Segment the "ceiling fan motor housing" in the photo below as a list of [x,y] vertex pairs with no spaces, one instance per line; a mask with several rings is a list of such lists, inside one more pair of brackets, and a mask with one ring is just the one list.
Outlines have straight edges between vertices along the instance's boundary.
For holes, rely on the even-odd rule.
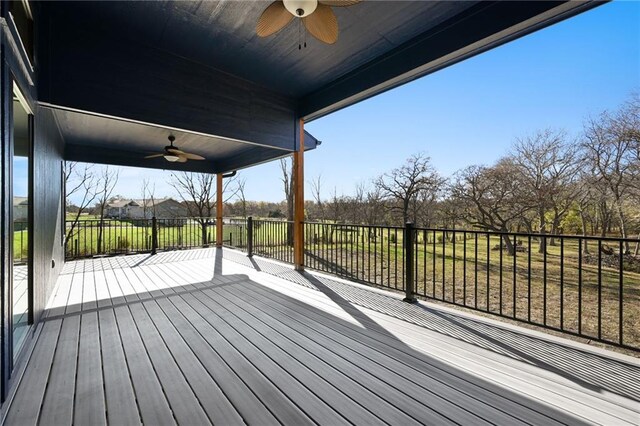
[[316,10],[318,4],[318,0],[283,0],[284,6],[290,13],[296,17],[302,18],[308,16]]

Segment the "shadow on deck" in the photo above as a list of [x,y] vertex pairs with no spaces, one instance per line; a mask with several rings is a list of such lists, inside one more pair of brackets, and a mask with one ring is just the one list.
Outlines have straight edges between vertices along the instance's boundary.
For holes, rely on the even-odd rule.
[[251,259],[233,250],[204,249],[181,252],[79,261],[66,264],[25,372],[7,416],[7,424],[127,424],[132,423],[165,424],[335,424],[552,423],[577,424],[593,422],[634,424],[638,422],[639,365],[557,343],[423,305],[408,305],[389,295],[312,274],[299,274],[288,267],[256,257]]

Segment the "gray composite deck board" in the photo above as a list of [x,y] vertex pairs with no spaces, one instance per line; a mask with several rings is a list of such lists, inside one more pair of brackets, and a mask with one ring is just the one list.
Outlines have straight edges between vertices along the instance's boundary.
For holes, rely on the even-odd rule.
[[128,307],[122,306],[114,309],[122,342],[138,404],[142,421],[147,424],[156,425],[167,425],[176,424],[174,417],[162,387],[140,337]]
[[74,423],[95,425],[106,424],[106,412],[102,368],[102,357],[100,347],[97,312],[89,312],[81,314],[78,354],[75,401],[74,400]]
[[146,309],[175,360],[176,364],[184,375],[210,420],[215,424],[235,424],[242,423],[242,418],[234,407],[191,350],[155,301],[143,303]]
[[104,309],[99,312],[100,336],[103,366],[107,416],[110,423],[120,425],[134,425],[139,424],[141,420],[136,401],[135,393],[131,382],[130,375],[113,309]]
[[[425,380],[418,384],[416,371],[408,371],[404,377],[398,374],[398,363],[385,368],[383,364],[385,360],[378,356],[371,358],[349,349],[354,340],[346,336],[339,342],[317,336],[300,327],[296,327],[294,322],[277,311],[250,309],[246,305],[245,310],[250,311],[255,318],[299,343],[348,375],[356,380],[362,380],[363,386],[376,391],[381,398],[387,398],[387,402],[408,414],[413,413],[419,420],[426,420],[427,413],[434,412],[433,417],[428,421],[443,422],[447,418],[458,423],[466,423],[481,424],[483,419],[515,424],[517,419],[497,410],[492,410],[489,405],[483,404],[464,393],[434,380]],[[226,288],[216,293],[233,303],[235,297]],[[251,306],[253,301],[247,301],[246,304]],[[251,318],[243,316],[248,323]],[[305,336],[312,335],[314,340]],[[371,376],[369,380],[365,380],[366,376]],[[235,312],[243,312],[239,308]],[[241,301],[235,298],[236,303]]]
[[[235,369],[243,369],[252,367],[276,390],[281,397],[268,403],[278,414],[279,419],[286,424],[301,424],[312,423],[311,420],[298,404],[302,401],[312,404],[312,409],[323,405],[320,400],[304,390],[287,372],[283,370],[260,351],[256,351],[249,343],[245,341],[243,336],[231,328],[228,324],[218,321],[218,317],[199,300],[188,293],[180,297],[196,312],[215,329],[219,337],[218,343],[228,351],[230,356],[236,360],[241,361],[245,366],[237,365]],[[323,412],[322,417],[326,418]]]
[[[402,377],[421,383],[424,389],[415,391],[424,394],[432,391],[457,403],[464,403],[467,410],[476,415],[492,421],[499,420],[513,422],[527,422],[531,420],[546,423],[557,423],[559,419],[551,418],[515,401],[507,399],[499,389],[492,391],[488,390],[486,384],[477,385],[475,380],[461,379],[451,372],[420,362],[410,350],[398,348],[398,342],[365,330],[352,328],[331,320],[331,318],[297,305],[294,301],[285,299],[277,293],[266,294],[255,287],[246,286],[239,290],[245,296],[244,300],[268,310],[276,310],[281,314],[281,323],[296,327],[299,334],[312,336],[323,345],[341,345],[347,351],[336,349],[336,353],[354,351],[359,354],[368,354],[373,347],[384,357],[376,357],[376,363]],[[315,320],[311,323],[304,319],[310,317]],[[277,303],[267,304],[264,300],[271,300]],[[381,371],[378,367],[372,371]]]
[[310,423],[309,419],[276,387],[253,365],[246,360],[229,342],[194,309],[181,297],[168,298],[175,307],[200,334],[221,359],[256,396],[272,414],[279,421]]
[[[253,343],[255,347],[277,363],[281,368],[297,380],[325,404],[311,404],[307,402],[300,405],[313,407],[314,411],[308,413],[312,418],[320,420],[324,423],[331,424],[336,424],[347,420],[354,423],[365,424],[380,424],[381,421],[359,405],[355,404],[343,395],[338,388],[332,386],[324,379],[327,370],[319,368],[313,371],[314,364],[306,364],[296,358],[300,348],[286,348],[279,347],[274,344],[258,330],[250,328],[242,316],[227,310],[215,301],[211,300],[202,302],[215,312],[240,334]],[[390,414],[396,413],[395,419],[397,423],[412,424],[412,419],[393,407],[389,405]],[[321,410],[325,411],[322,417],[317,414]]]
[[[117,425],[222,424],[296,425],[303,424],[582,424],[586,423],[640,424],[640,405],[635,394],[640,367],[637,363],[621,362],[602,356],[587,355],[568,346],[534,345],[535,338],[505,333],[483,323],[468,323],[468,318],[429,313],[366,289],[294,273],[285,267],[258,259],[258,269],[243,256],[236,262],[223,259],[213,248],[180,252],[77,261],[66,265],[38,331],[38,339],[7,415],[6,424],[113,424]],[[469,327],[476,327],[488,343],[481,345],[469,338]],[[270,269],[277,276],[264,274],[261,269]],[[510,351],[498,350],[503,343]]]
[[28,368],[25,372],[6,418],[6,424],[29,425],[36,425],[40,414],[40,409],[48,382],[48,378],[52,365],[62,319],[45,322],[38,337],[38,342],[29,360]]
[[172,302],[166,299],[159,299],[157,302],[165,314],[171,318],[173,324],[212,378],[218,383],[221,389],[243,419],[250,424],[265,424],[270,425],[279,424],[273,415],[253,392],[252,388],[248,386],[208,342],[204,336],[209,336],[209,330],[205,327],[194,327],[183,314]]
[[[291,354],[302,358],[305,350],[316,354],[328,363],[326,366],[316,362],[317,370],[325,376],[328,369],[335,367],[339,373],[352,380],[364,389],[371,389],[373,403],[379,400],[381,411],[377,413],[382,419],[393,424],[411,424],[421,421],[448,423],[447,417],[434,412],[432,408],[425,405],[416,404],[409,393],[406,393],[402,386],[394,387],[383,381],[378,379],[356,364],[350,364],[338,357],[328,348],[318,344],[305,346],[298,346],[294,345],[288,346]],[[245,314],[243,310],[237,308],[233,310],[242,322],[250,324],[267,336],[275,331],[260,326],[259,322]],[[298,340],[304,340],[304,335],[298,335],[299,339],[288,332],[288,337]],[[285,317],[276,321],[284,321]],[[278,339],[279,342],[286,339]],[[349,390],[345,386],[343,390]],[[205,290],[205,294],[210,293]],[[348,410],[352,410],[349,405]],[[356,400],[355,396],[351,399]]]
[[41,416],[52,424],[65,425],[73,425],[73,414],[76,378],[76,370],[78,354],[78,341],[80,337],[80,315],[73,315],[63,320],[55,354],[53,361],[44,401],[41,410]]
[[147,352],[166,395],[167,399],[176,419],[179,424],[194,424],[203,425],[211,423],[186,379],[180,370],[162,338],[141,303],[130,304],[130,309],[135,323],[141,336]]

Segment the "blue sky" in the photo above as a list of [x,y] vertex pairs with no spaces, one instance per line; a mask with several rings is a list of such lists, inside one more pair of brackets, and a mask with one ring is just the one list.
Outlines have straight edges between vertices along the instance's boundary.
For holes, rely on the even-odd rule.
[[[585,116],[618,107],[632,91],[640,90],[640,1],[617,1],[602,6],[416,81],[307,124],[306,129],[324,143],[316,150],[306,154],[305,173],[307,180],[307,198],[311,198],[309,183],[315,176],[322,175],[324,197],[328,197],[335,187],[338,193],[350,194],[358,182],[368,183],[377,175],[400,165],[413,153],[424,152],[431,157],[435,168],[446,176],[471,164],[490,164],[505,153],[514,139],[540,129],[549,127],[566,129],[571,136],[579,134]],[[246,181],[247,198],[253,200],[278,201],[283,199],[279,165],[274,162],[238,172]],[[138,197],[139,183],[146,175],[156,182],[157,196],[172,195],[173,190],[162,182],[169,178],[169,173],[123,167],[117,193]]]

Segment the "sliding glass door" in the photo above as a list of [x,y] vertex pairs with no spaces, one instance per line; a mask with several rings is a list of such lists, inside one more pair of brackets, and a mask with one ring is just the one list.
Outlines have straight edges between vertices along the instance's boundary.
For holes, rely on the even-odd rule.
[[13,250],[12,315],[12,350],[14,361],[19,354],[26,339],[30,325],[30,311],[31,289],[30,280],[32,264],[31,236],[32,230],[32,196],[31,190],[32,160],[32,117],[19,91],[14,84],[13,113],[13,156],[12,160],[13,222],[12,244]]

